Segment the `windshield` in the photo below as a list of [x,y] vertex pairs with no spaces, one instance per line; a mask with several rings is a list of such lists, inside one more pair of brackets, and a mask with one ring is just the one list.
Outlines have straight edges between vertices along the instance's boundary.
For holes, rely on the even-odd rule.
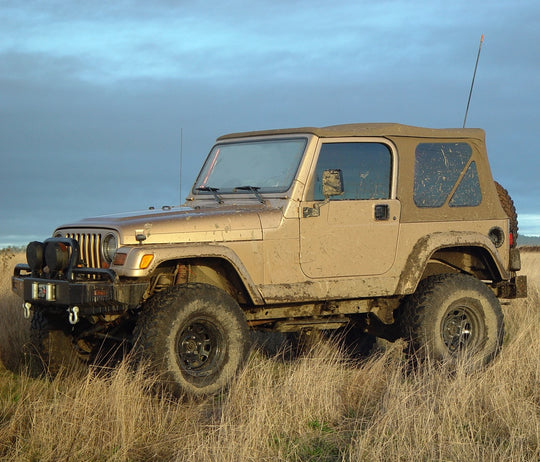
[[214,146],[203,167],[195,184],[193,193],[198,194],[225,193],[249,193],[254,189],[261,193],[282,192],[287,191],[292,183],[307,142],[307,138],[295,138],[293,139],[278,139],[221,144]]

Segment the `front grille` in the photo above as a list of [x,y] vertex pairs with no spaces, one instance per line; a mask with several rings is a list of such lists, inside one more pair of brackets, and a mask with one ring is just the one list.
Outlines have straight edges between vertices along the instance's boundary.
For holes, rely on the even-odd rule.
[[80,257],[86,267],[91,268],[103,268],[103,259],[101,255],[101,243],[102,235],[99,233],[66,233],[64,237],[75,239],[79,244],[81,256]]

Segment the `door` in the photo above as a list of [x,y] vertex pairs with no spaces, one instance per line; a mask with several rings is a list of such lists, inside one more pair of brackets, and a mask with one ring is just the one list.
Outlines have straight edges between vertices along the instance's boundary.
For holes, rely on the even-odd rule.
[[[310,278],[325,278],[384,274],[393,266],[399,230],[400,204],[395,197],[395,172],[396,168],[395,153],[392,146],[379,140],[343,141],[321,143],[317,163],[312,173],[308,191],[300,209],[300,258],[302,271]],[[325,170],[341,170],[343,180],[343,194],[326,198],[322,197],[322,175]]]

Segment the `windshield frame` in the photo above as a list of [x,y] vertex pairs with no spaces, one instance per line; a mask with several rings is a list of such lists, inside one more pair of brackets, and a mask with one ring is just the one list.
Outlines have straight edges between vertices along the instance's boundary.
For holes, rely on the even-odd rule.
[[[213,192],[199,188],[213,188],[221,195],[235,194],[253,195],[253,189],[257,189],[259,194],[281,194],[287,191],[292,187],[309,143],[309,135],[295,135],[240,139],[216,143],[210,151],[203,165],[191,190],[191,194],[196,197],[212,195]],[[212,184],[212,173],[221,160],[228,160],[222,149],[238,146],[242,149],[255,145],[259,147],[270,146],[275,143],[299,142],[292,154],[284,153],[282,159],[289,155],[293,158],[287,167],[269,173],[279,175],[281,183],[275,186],[268,185],[269,180],[268,168],[272,168],[272,164],[280,165],[280,161],[272,161],[265,157],[259,160],[266,160],[266,165],[258,165],[256,169],[250,170],[249,174],[260,172],[261,177],[255,180],[247,177],[248,171],[244,172],[245,180],[241,178],[237,180],[226,178],[229,184]],[[239,154],[232,151],[229,155]],[[234,167],[234,161],[229,164]],[[236,163],[242,159],[235,159]]]

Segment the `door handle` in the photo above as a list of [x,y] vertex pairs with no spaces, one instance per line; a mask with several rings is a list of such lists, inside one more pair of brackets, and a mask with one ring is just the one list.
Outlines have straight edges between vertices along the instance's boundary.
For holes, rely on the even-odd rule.
[[374,219],[377,221],[384,221],[389,219],[390,213],[389,214],[390,209],[388,204],[376,204],[374,208]]

